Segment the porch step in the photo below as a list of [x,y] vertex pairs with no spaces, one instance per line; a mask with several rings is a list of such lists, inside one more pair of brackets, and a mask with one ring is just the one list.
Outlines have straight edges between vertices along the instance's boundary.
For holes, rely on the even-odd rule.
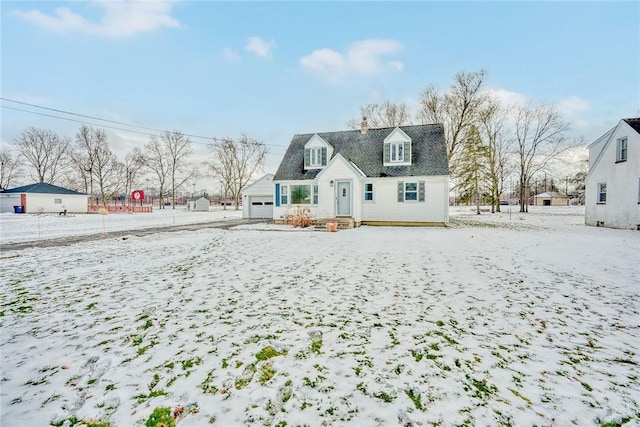
[[315,229],[321,230],[326,230],[326,224],[329,222],[338,222],[338,229],[349,229],[354,228],[355,223],[353,218],[346,218],[340,217],[342,218],[321,218],[316,220],[314,225]]

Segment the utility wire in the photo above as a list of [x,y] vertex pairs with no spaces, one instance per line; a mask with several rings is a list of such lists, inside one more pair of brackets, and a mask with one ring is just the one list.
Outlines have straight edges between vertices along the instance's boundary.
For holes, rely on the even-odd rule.
[[[76,113],[59,109],[51,108],[6,98],[0,96],[0,100],[10,102],[27,106],[80,117],[126,126],[162,133],[166,131],[165,130],[137,125],[127,123],[113,120],[105,119],[98,117]],[[102,124],[90,123],[84,121],[48,114],[2,105],[2,108],[44,116],[80,123],[87,124],[144,135],[153,136],[159,135],[127,129]],[[192,141],[199,144],[214,145],[222,141],[220,138],[189,134],[183,134],[184,136],[201,139],[211,140],[215,143],[208,143]],[[268,146],[281,147],[285,147],[284,145],[276,144],[264,144]]]

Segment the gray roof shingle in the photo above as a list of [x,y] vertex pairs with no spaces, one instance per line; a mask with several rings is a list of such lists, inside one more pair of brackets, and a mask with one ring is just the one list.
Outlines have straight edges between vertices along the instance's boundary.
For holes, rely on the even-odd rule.
[[57,194],[80,195],[86,195],[82,193],[54,185],[45,183],[35,183],[2,191],[1,193],[26,193],[49,194]]
[[[339,153],[358,167],[368,177],[386,177],[448,175],[449,171],[443,124],[430,124],[428,125],[402,126],[398,127],[412,139],[412,156],[411,165],[403,166],[383,166],[383,152],[384,140],[396,127],[369,129],[364,135],[358,130],[316,133],[334,148],[333,156]],[[294,135],[273,180],[295,180],[314,179],[322,169],[304,170],[304,146],[314,134]]]
[[634,130],[640,134],[640,118],[626,118],[628,119],[623,119],[626,123],[630,125]]

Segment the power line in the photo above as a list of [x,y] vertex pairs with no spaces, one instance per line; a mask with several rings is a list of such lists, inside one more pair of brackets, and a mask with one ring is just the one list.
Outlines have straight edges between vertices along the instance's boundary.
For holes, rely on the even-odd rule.
[[[46,110],[105,122],[142,129],[155,132],[163,133],[167,130],[165,130],[138,125],[82,114],[59,109],[51,108],[1,97],[0,100]],[[111,126],[83,121],[60,116],[33,111],[2,105],[2,108],[59,119],[64,120],[112,129],[144,135],[153,136],[159,135]],[[213,145],[223,140],[221,138],[190,134],[183,134],[184,136],[201,139],[212,140],[214,143],[208,143],[193,141],[198,144]],[[263,143],[268,146],[281,147],[285,147],[284,145],[276,144],[269,144]]]

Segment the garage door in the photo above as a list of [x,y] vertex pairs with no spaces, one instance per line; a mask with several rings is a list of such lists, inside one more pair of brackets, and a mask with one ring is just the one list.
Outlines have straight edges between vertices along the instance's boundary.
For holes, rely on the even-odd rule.
[[249,218],[273,218],[273,201],[271,196],[251,196],[249,199],[250,206],[249,209]]

